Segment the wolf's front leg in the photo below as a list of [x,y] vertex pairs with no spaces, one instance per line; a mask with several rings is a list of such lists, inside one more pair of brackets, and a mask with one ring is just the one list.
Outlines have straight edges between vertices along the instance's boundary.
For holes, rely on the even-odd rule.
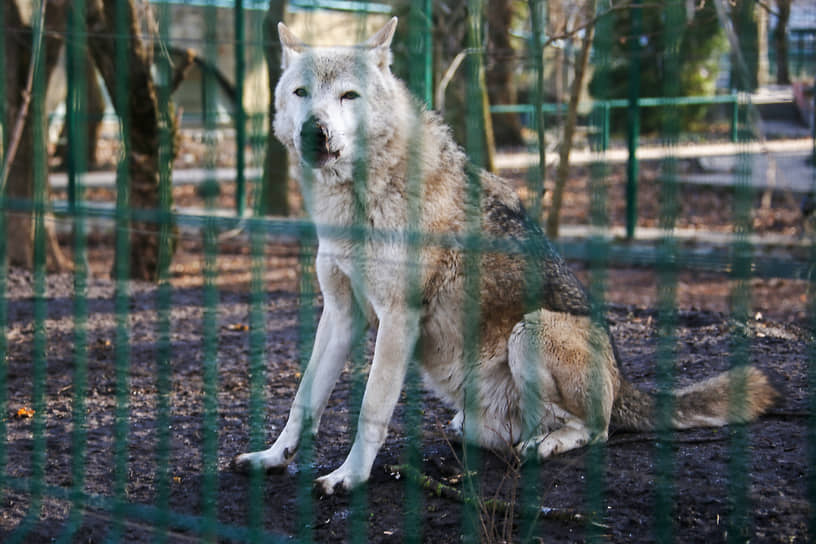
[[292,461],[305,425],[309,425],[311,433],[316,433],[325,406],[353,345],[366,329],[367,323],[354,299],[346,278],[338,276],[339,272],[335,269],[328,278],[322,271],[318,262],[318,272],[324,291],[324,309],[319,322],[312,353],[294,399],[286,425],[276,441],[266,450],[238,455],[233,464],[240,469],[255,467],[268,470],[283,467]]
[[367,382],[358,421],[358,429],[350,452],[342,465],[332,473],[317,479],[318,489],[329,496],[337,489],[348,491],[367,480],[377,453],[385,440],[389,423],[400,395],[409,362],[412,357],[419,332],[419,312],[401,310],[391,315],[381,317],[377,335],[373,361]]

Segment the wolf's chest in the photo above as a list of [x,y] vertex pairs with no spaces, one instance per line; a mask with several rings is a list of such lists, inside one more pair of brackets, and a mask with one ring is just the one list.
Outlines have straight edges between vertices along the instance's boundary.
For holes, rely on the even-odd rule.
[[378,315],[387,308],[392,308],[405,298],[409,282],[418,280],[419,261],[411,258],[403,242],[387,235],[382,237],[369,233],[356,237],[349,238],[320,237],[318,250],[320,258],[331,264],[348,278],[358,300],[365,301],[372,306]]

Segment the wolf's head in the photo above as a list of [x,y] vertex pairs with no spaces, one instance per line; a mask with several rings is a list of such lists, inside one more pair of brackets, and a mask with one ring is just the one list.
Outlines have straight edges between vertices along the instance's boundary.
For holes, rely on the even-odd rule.
[[275,107],[274,133],[299,160],[303,167],[334,173],[333,179],[349,179],[355,160],[364,159],[382,138],[388,138],[395,128],[393,99],[399,85],[390,71],[391,55],[390,46],[398,20],[393,17],[383,28],[363,44],[350,47],[311,47],[304,44],[281,22],[278,27],[282,50],[282,75],[275,89]]

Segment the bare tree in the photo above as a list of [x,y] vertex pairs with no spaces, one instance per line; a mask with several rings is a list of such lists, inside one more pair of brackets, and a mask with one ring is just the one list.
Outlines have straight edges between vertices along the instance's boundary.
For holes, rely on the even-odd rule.
[[791,84],[788,62],[788,24],[790,16],[791,4],[791,0],[776,0],[776,4],[778,9],[777,16],[777,23],[773,31],[772,37],[776,51],[777,69],[777,84]]
[[[573,143],[577,117],[578,106],[589,61],[590,51],[594,34],[594,24],[589,24],[584,33],[581,45],[581,49],[572,84],[559,154],[559,159],[552,199],[552,204],[547,219],[546,227],[547,235],[552,238],[557,238],[560,224],[560,215],[564,190],[569,173],[570,155]],[[586,21],[592,21],[596,11],[596,0],[587,0],[584,13]]]
[[[463,0],[448,0],[435,3],[432,15],[433,73],[438,76],[443,74],[434,84],[436,100],[434,106],[442,115],[453,131],[455,139],[461,144],[467,141],[467,122],[469,115],[478,116],[484,133],[479,147],[484,151],[481,155],[481,165],[489,170],[493,169],[494,146],[493,129],[490,115],[483,56],[483,35],[470,36],[479,42],[475,48],[469,41],[468,30],[468,18],[472,15],[469,10],[477,8],[481,15],[483,1],[470,3]],[[412,66],[421,61],[417,56],[411,40],[412,31],[407,27],[414,19],[410,12],[419,8],[416,3],[399,0],[394,2],[394,14],[407,24],[401,23],[397,29],[392,48],[394,56],[393,71],[404,80],[410,82]],[[479,96],[469,102],[466,97],[468,84]],[[478,70],[468,71],[467,67],[478,65]]]
[[752,91],[758,87],[759,81],[760,56],[759,51],[759,26],[757,14],[759,9],[753,0],[734,0],[731,6],[731,18],[734,29],[734,34],[739,37],[736,48],[732,48],[732,63],[731,86],[739,90]]
[[[174,131],[174,119],[160,109],[152,74],[152,48],[144,45],[138,12],[133,0],[129,0],[126,4],[112,0],[89,0],[87,8],[88,44],[95,64],[101,74],[119,116],[126,120],[123,145],[130,187],[127,205],[134,211],[158,210],[160,206],[159,189],[159,157],[160,125],[167,124]],[[153,281],[158,277],[160,229],[157,223],[134,218],[130,223],[130,259],[129,273],[131,278]],[[120,52],[127,65],[127,71],[117,70],[117,59]],[[172,154],[169,164],[161,165],[170,170],[172,162]],[[119,5],[124,10],[120,14]]]
[[[31,108],[43,108],[45,90],[48,79],[55,66],[62,40],[56,30],[64,24],[67,2],[45,2],[42,7],[45,11],[42,20],[44,35],[40,58],[36,60],[32,46],[34,40],[32,25],[24,23],[17,2],[6,0],[2,6],[6,28],[3,36],[5,41],[6,89],[5,119],[0,120],[8,128],[9,147],[0,181],[0,192],[4,195],[7,204],[6,217],[7,253],[9,264],[30,269],[34,266],[35,256],[34,251],[35,219],[41,211],[36,211],[35,200],[44,203],[47,199],[47,186],[43,186],[43,193],[35,196],[35,173],[45,176],[47,171],[45,115],[41,112],[37,115],[31,115]],[[43,221],[46,250],[46,261],[49,271],[70,269],[70,261],[61,253],[51,221]],[[16,204],[16,209],[8,209],[10,203]],[[31,96],[34,89],[38,91],[37,96]]]
[[[97,146],[99,139],[105,107],[105,102],[100,84],[97,79],[97,73],[90,54],[85,51],[84,72],[76,77],[84,78],[86,113],[85,133],[87,140],[83,148],[87,154],[82,160],[88,171],[97,166],[96,155]],[[68,122],[61,128],[60,141],[55,153],[59,157],[64,167],[70,162],[71,147],[67,142],[71,136],[68,132]]]
[[[515,71],[516,65],[515,61],[516,53],[511,42],[511,30],[514,14],[514,0],[486,0],[486,24],[487,30],[486,55],[486,80],[490,104],[517,104],[517,93]],[[506,146],[518,146],[523,144],[521,118],[517,115],[494,115],[492,121],[495,140]]]
[[274,114],[274,95],[271,91],[275,86],[281,75],[281,50],[278,37],[277,23],[283,19],[286,2],[282,0],[270,0],[269,9],[266,16],[264,27],[266,55],[270,86],[269,121],[269,135],[267,142],[262,194],[262,209],[264,213],[276,215],[285,215],[289,214],[288,197],[288,159],[286,149],[272,134],[271,124]]
[[[102,75],[119,115],[128,120],[126,132],[123,136],[130,183],[128,206],[144,211],[159,209],[159,126],[163,123],[174,128],[174,120],[160,111],[151,72],[152,55],[142,42],[139,22],[133,0],[124,5],[123,13],[117,13],[119,1],[90,0],[86,8],[89,50],[94,63]],[[27,72],[34,73],[37,59],[32,56],[32,28],[24,23],[16,2],[8,0],[2,5],[8,31],[4,33],[5,42],[8,94],[4,125],[12,127],[12,142],[19,138],[19,152],[14,152],[13,145],[6,162],[11,166],[2,176],[2,184],[8,179],[5,196],[13,201],[25,203],[34,201],[34,172],[47,172],[44,111],[32,116],[27,110],[31,77],[25,76]],[[158,275],[159,230],[155,222],[139,219],[130,222],[130,277],[153,281]],[[45,2],[43,68],[36,71],[41,79],[37,87],[44,91],[62,45],[69,2],[55,1]],[[24,209],[7,214],[7,231],[16,233],[8,247],[9,263],[30,268],[34,263],[32,212]],[[63,257],[49,222],[45,222],[48,267],[51,271],[70,268],[69,261]],[[127,71],[117,72],[117,43],[120,39],[124,46]],[[115,22],[120,15],[126,35],[123,36]],[[43,96],[38,96],[35,103],[36,108],[43,108]]]

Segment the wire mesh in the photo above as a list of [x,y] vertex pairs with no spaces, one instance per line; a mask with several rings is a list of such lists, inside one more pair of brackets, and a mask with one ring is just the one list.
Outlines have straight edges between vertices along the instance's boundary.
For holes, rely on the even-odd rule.
[[[428,246],[462,249],[467,293],[479,293],[484,253],[524,251],[527,284],[537,286],[536,262],[553,250],[486,238],[479,209],[485,189],[478,168],[468,168],[464,208],[470,211],[463,236],[418,232],[420,204],[409,201],[408,232],[382,232],[367,227],[363,202],[351,229],[311,224],[307,219],[263,218],[263,180],[250,172],[261,167],[267,118],[248,97],[269,83],[257,78],[267,41],[262,2],[161,2],[151,5],[150,23],[141,27],[131,1],[71,2],[62,31],[44,29],[49,2],[34,2],[28,34],[8,25],[6,7],[0,11],[0,73],[5,73],[8,43],[29,38],[33,71],[30,111],[33,147],[31,198],[22,202],[3,194],[0,221],[0,327],[9,332],[20,316],[9,318],[9,245],[15,242],[6,218],[22,211],[32,215],[29,389],[23,396],[13,391],[19,377],[10,371],[15,336],[0,336],[0,499],[25,505],[1,521],[0,534],[10,543],[47,535],[63,543],[100,535],[109,541],[198,539],[210,541],[315,541],[327,506],[312,495],[313,479],[325,472],[319,437],[307,420],[300,441],[294,486],[294,500],[274,496],[261,469],[242,479],[232,478],[224,452],[262,450],[284,419],[283,405],[268,388],[284,369],[270,367],[270,332],[289,319],[283,339],[293,344],[290,371],[306,376],[322,304],[315,265],[319,235],[356,246],[351,284],[365,284],[364,270],[378,261],[365,247],[397,239],[406,246],[405,299],[422,306],[420,254]],[[678,286],[683,268],[724,271],[731,282],[731,336],[730,365],[738,368],[751,359],[751,280],[758,277],[812,279],[812,258],[790,261],[758,257],[752,241],[752,155],[747,145],[754,128],[751,115],[739,116],[733,216],[734,236],[727,253],[701,255],[681,246],[675,234],[681,207],[675,148],[681,131],[678,108],[695,102],[739,104],[736,97],[678,97],[680,41],[684,22],[684,2],[667,2],[664,98],[644,99],[636,90],[623,102],[596,91],[587,117],[592,157],[588,169],[589,235],[579,241],[557,241],[562,253],[586,266],[593,324],[608,331],[606,298],[610,267],[622,264],[653,265],[657,275],[655,368],[657,428],[649,459],[655,464],[650,536],[661,543],[678,539],[675,432],[670,429],[678,351]],[[650,249],[618,245],[609,236],[611,109],[625,106],[634,117],[630,139],[630,178],[637,178],[638,107],[661,107],[664,154],[659,172],[659,241]],[[527,208],[534,228],[546,209],[547,133],[565,106],[545,104],[544,55],[548,2],[530,2],[528,44],[532,67],[531,105],[494,106],[493,113],[532,113],[529,149],[534,164],[526,173]],[[85,74],[100,33],[113,42],[111,106],[116,112],[116,180],[107,207],[90,198],[87,127],[91,120]],[[174,176],[183,114],[173,104],[173,81],[180,61],[170,51],[194,43],[199,66],[203,181],[196,191],[198,210],[174,210]],[[464,64],[465,147],[473,166],[487,161],[483,1],[468,1],[465,29],[467,54]],[[50,197],[46,128],[48,124],[46,35],[60,34],[65,44],[67,171],[66,202],[56,202]],[[399,416],[403,443],[397,455],[403,475],[422,473],[434,453],[423,447],[429,419],[422,383],[422,339],[412,351]],[[133,54],[139,42],[148,50],[155,90],[155,209],[135,206],[146,162],[132,136],[143,112],[134,111]],[[743,541],[752,537],[750,426],[728,427],[728,507],[724,512],[728,540]],[[484,468],[492,455],[475,447],[462,446],[456,536],[474,542],[490,537],[484,517],[498,515],[485,496]],[[583,539],[601,541],[614,513],[609,502],[609,447],[600,439],[586,446],[581,510],[589,521],[579,526]],[[433,94],[432,2],[408,3],[408,36],[413,62],[406,79],[413,92],[430,107]],[[479,362],[484,309],[478,296],[468,296],[461,309],[466,365],[464,437],[478,434]],[[70,337],[52,337],[55,317],[49,307],[50,227],[70,226]],[[510,515],[510,534],[526,541],[540,535],[543,513],[540,483],[548,466],[530,462],[515,466],[519,504]],[[352,438],[359,429],[371,348],[366,315],[356,314],[349,367],[347,420],[332,421]],[[192,244],[200,254],[195,321],[198,340],[179,340],[189,332],[173,313],[191,296],[174,281],[173,252],[181,244]],[[421,478],[405,476],[398,533],[412,543],[434,538],[433,529],[422,526],[433,497]],[[291,2],[291,8],[306,19],[327,8],[353,13],[345,33],[362,41],[370,31],[369,15],[388,13],[401,7],[369,2]],[[592,11],[594,39],[593,70],[601,89],[608,88],[615,31],[611,3],[599,0]],[[235,238],[246,246],[247,288],[240,322],[227,323],[234,294],[221,280],[223,248]],[[375,495],[363,485],[333,512],[345,522],[343,540],[370,540]],[[294,311],[271,317],[267,278],[271,275],[270,240],[292,252],[282,266],[298,269],[289,285]],[[94,220],[112,219],[110,283],[109,304],[101,310],[89,254],[100,243],[93,235]],[[156,236],[154,287],[146,288],[130,278],[141,263],[136,233]],[[415,145],[406,166],[407,193],[422,194],[420,126],[406,127]],[[186,41],[174,35],[176,6],[197,9],[200,38]],[[2,171],[8,170],[10,89],[0,79]],[[19,448],[20,423],[13,416],[20,398],[26,398],[26,467],[14,467],[9,451]],[[808,447],[814,456],[814,359],[811,344],[809,367]],[[218,182],[217,170],[223,151],[233,156],[234,187]],[[274,520],[280,501],[297,512],[287,535]],[[58,342],[70,344],[66,376],[53,376]],[[88,407],[104,381],[109,403],[101,417]],[[367,192],[366,156],[355,165],[355,192]],[[91,11],[110,19],[110,35],[86,24]],[[225,486],[246,486],[245,504],[230,504]],[[226,335],[247,332],[238,354],[222,344]],[[245,376],[237,382],[225,360],[240,357]],[[95,312],[112,313],[112,330],[99,331]],[[810,470],[805,501],[813,511],[816,478]],[[62,422],[55,421],[53,405],[69,390]],[[729,399],[738,410],[746,386],[736,383]],[[791,57],[802,74],[809,41]],[[69,437],[62,452],[48,442],[65,429]],[[133,459],[136,443],[149,444],[150,459]],[[179,443],[183,427],[194,427],[194,442]],[[184,398],[180,382],[195,382],[194,398]],[[225,109],[234,141],[223,143]],[[232,100],[222,98],[223,79],[231,80]],[[233,58],[228,78],[219,66],[225,56]],[[602,399],[593,395],[589,401],[591,420]],[[100,367],[96,352],[107,350],[109,366]],[[601,359],[593,357],[591,375],[600,376]],[[631,212],[626,219],[631,239],[637,219]],[[181,402],[193,407],[184,419],[177,414]],[[231,211],[225,215],[222,195],[231,194]],[[42,522],[55,503],[57,522]],[[102,459],[108,464],[101,475],[91,464]],[[181,462],[176,458],[184,448],[195,453]],[[228,15],[232,38],[221,36]],[[61,466],[68,476],[59,479],[53,466]],[[812,289],[805,294],[812,316]],[[603,421],[588,425],[600,434]],[[306,178],[302,198],[310,199]],[[627,193],[637,203],[635,185]]]

